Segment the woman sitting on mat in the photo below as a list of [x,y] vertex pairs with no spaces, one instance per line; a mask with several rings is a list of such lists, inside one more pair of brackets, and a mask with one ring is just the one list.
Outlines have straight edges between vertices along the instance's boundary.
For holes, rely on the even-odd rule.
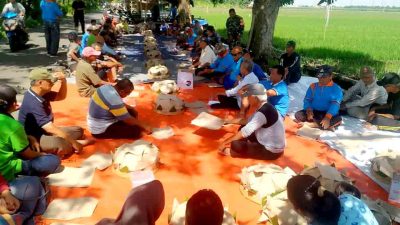
[[315,178],[309,175],[300,175],[293,177],[288,181],[287,188],[287,193],[289,201],[293,204],[295,210],[309,220],[309,224],[316,225],[379,225],[371,211],[366,204],[356,197],[351,194],[346,193],[346,192],[337,197],[335,194],[324,189],[319,181]]
[[285,130],[283,122],[283,119],[272,105],[266,102],[268,97],[265,93],[265,88],[260,84],[253,84],[248,86],[246,93],[243,95],[249,97],[250,107],[258,109],[248,121],[240,118],[225,122],[230,123],[243,125],[238,132],[238,133],[233,136],[228,138],[222,142],[219,148],[219,153],[223,155],[231,155],[232,157],[247,158],[271,160],[279,158],[283,153],[286,144],[285,137]]

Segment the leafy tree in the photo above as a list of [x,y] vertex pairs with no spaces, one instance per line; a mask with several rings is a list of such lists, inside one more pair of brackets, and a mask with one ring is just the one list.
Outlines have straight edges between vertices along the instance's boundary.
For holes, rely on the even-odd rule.
[[[269,57],[274,56],[273,39],[274,31],[276,22],[280,7],[286,5],[290,5],[294,3],[294,0],[254,0],[252,11],[252,22],[250,32],[248,45],[253,51],[256,54],[257,58],[265,58]],[[332,4],[335,0],[320,0],[319,5],[324,3],[328,4]],[[211,0],[214,1],[219,1],[217,0]]]

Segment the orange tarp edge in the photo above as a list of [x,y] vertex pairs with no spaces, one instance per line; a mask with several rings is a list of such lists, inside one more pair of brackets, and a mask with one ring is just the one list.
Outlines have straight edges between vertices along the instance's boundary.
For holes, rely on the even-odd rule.
[[[241,168],[259,163],[273,163],[283,167],[288,166],[297,172],[301,172],[305,165],[311,166],[316,161],[327,163],[333,163],[350,177],[356,180],[356,184],[362,192],[372,198],[387,199],[387,193],[346,159],[334,150],[322,143],[297,137],[295,133],[297,125],[289,119],[285,119],[287,142],[287,146],[284,156],[275,161],[267,161],[244,159],[235,159],[217,155],[217,149],[219,140],[235,131],[238,126],[229,126],[217,131],[202,129],[191,125],[190,121],[196,117],[194,113],[187,111],[175,116],[166,116],[158,114],[153,111],[153,105],[156,95],[150,91],[148,85],[144,91],[139,91],[140,97],[135,99],[140,119],[147,122],[154,127],[172,126],[176,135],[166,140],[157,140],[147,135],[143,139],[153,142],[160,150],[161,165],[154,175],[163,183],[166,194],[166,206],[157,224],[166,225],[172,208],[172,204],[174,197],[183,202],[199,189],[208,188],[215,190],[220,196],[223,202],[230,212],[236,214],[239,224],[255,224],[259,216],[260,207],[246,199],[240,194],[238,174]],[[92,185],[88,188],[67,188],[51,187],[52,198],[61,198],[91,196],[99,199],[99,203],[92,217],[73,220],[67,222],[85,224],[93,224],[102,218],[115,218],[118,214],[131,187],[131,181],[127,178],[116,175],[110,167],[104,171],[96,171]],[[89,99],[79,97],[75,85],[69,85],[67,100],[52,103],[56,125],[78,125],[86,128],[86,116],[88,109]],[[124,143],[133,142],[129,140],[98,140],[95,145],[85,147],[83,152],[79,155],[74,155],[67,159],[63,160],[63,165],[72,166],[79,166],[84,159],[96,152],[108,153]],[[222,89],[215,89],[209,88],[205,85],[196,85],[194,91],[185,91],[180,93],[179,97],[186,101],[208,101],[210,97],[222,92]],[[217,110],[212,113],[223,118],[228,115],[235,115],[235,111],[223,110]],[[47,220],[44,224],[49,224],[54,221]],[[90,135],[86,129],[85,134]]]

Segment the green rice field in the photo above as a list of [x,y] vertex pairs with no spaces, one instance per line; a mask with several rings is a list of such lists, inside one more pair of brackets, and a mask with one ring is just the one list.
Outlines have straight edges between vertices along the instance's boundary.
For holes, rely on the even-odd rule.
[[[274,45],[278,48],[283,50],[286,42],[294,39],[297,43],[297,50],[303,58],[302,64],[325,63],[335,66],[337,72],[353,77],[357,76],[359,69],[362,65],[369,65],[374,67],[379,76],[386,72],[393,72],[400,73],[400,12],[371,11],[367,11],[344,9],[335,9],[331,11],[331,16],[325,39],[324,38],[325,10],[316,8],[281,8],[279,14],[276,26],[274,38]],[[226,36],[225,27],[225,22],[228,15],[228,8],[200,6],[193,8],[192,13],[197,17],[206,18],[211,25],[213,25],[222,36]],[[243,17],[246,25],[245,30],[245,34],[242,41],[246,43],[251,22],[251,9],[241,9],[237,8],[237,14]]]

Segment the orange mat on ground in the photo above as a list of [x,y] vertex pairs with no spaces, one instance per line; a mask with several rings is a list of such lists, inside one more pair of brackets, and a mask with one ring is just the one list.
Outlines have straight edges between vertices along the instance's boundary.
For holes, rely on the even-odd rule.
[[[340,169],[345,171],[348,176],[356,180],[356,184],[362,192],[373,198],[387,199],[387,193],[338,153],[322,143],[301,138],[295,135],[297,125],[289,119],[285,119],[287,142],[287,147],[283,157],[275,161],[268,161],[244,159],[236,159],[217,155],[217,149],[219,140],[236,130],[237,126],[228,126],[216,131],[199,128],[190,124],[191,120],[197,116],[188,110],[181,114],[173,116],[167,116],[154,113],[153,104],[157,94],[152,93],[147,86],[145,91],[139,91],[140,96],[135,99],[140,119],[145,121],[154,127],[172,126],[176,135],[166,140],[158,140],[146,135],[143,139],[153,142],[160,150],[161,166],[154,175],[163,183],[166,195],[166,206],[157,224],[166,225],[172,208],[173,198],[183,201],[187,199],[199,189],[208,188],[216,191],[230,212],[237,215],[238,224],[245,225],[245,224],[254,225],[258,219],[260,207],[246,199],[241,194],[239,188],[239,179],[237,175],[243,167],[259,163],[273,163],[283,167],[288,166],[297,172],[301,172],[305,165],[313,165],[315,161],[327,163],[334,163]],[[83,224],[93,224],[104,217],[115,218],[118,214],[131,187],[131,181],[116,174],[109,168],[104,171],[96,171],[92,185],[88,188],[67,188],[51,187],[52,198],[82,197],[86,196],[98,198],[99,203],[92,217],[73,220],[67,222]],[[88,110],[89,98],[79,98],[75,85],[69,85],[68,95],[66,100],[58,102],[52,104],[55,115],[55,124],[60,125],[78,125],[86,128],[86,114]],[[95,145],[85,147],[83,152],[79,155],[74,155],[62,162],[65,166],[78,166],[86,158],[96,152],[108,153],[124,143],[131,142],[130,140],[98,140]],[[222,89],[215,89],[209,88],[205,85],[195,86],[195,91],[184,91],[178,95],[186,101],[194,101],[198,100],[208,102],[211,96],[222,92]],[[235,111],[217,110],[212,113],[223,118],[228,114],[234,115]],[[47,220],[44,224],[49,224],[54,221]],[[86,134],[90,135],[86,129]]]

